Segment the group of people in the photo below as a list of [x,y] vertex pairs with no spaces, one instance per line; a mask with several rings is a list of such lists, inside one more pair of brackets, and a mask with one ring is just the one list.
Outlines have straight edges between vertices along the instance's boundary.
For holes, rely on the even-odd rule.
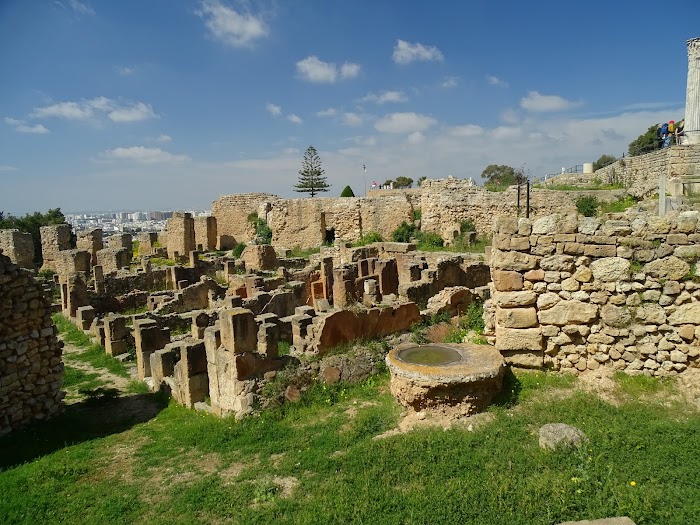
[[684,119],[677,124],[672,120],[667,123],[659,124],[657,130],[657,139],[659,148],[669,147],[672,140],[675,140],[675,144],[681,144],[684,133]]

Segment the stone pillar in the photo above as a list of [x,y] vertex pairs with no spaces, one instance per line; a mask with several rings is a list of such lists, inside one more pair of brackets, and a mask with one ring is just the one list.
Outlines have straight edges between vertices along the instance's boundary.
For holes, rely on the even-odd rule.
[[220,313],[221,339],[223,345],[227,351],[234,353],[239,353],[253,351],[257,348],[257,327],[252,310],[241,308],[235,308],[230,310],[224,310]]
[[155,320],[148,319],[140,319],[133,322],[136,353],[138,380],[143,380],[151,375],[150,357],[155,351],[163,349],[166,345],[170,343],[170,330],[166,327],[160,327]]
[[62,250],[66,250],[71,248],[70,244],[71,234],[71,226],[66,224],[44,226],[40,227],[40,231],[42,247],[42,253],[43,263],[42,270],[49,270],[56,271],[58,252]]
[[105,287],[103,267],[99,265],[93,266],[93,276],[95,291],[96,293],[101,294],[105,292]]
[[126,329],[125,317],[114,314],[110,314],[104,318],[105,336],[105,348],[106,354],[115,357],[127,352]]
[[0,231],[0,247],[5,255],[9,257],[12,262],[22,268],[34,269],[34,248],[31,234],[22,232],[16,229],[4,229]]
[[99,228],[80,232],[78,233],[77,240],[77,249],[91,253],[91,264],[94,265],[97,263],[96,252],[104,248],[103,239],[103,230]]
[[687,83],[685,117],[685,137],[682,144],[693,145],[700,145],[700,37],[687,40],[688,54],[688,68]]
[[180,254],[188,254],[196,248],[195,242],[194,221],[190,213],[186,213],[176,212],[171,219],[168,220],[166,229],[168,257],[174,259]]

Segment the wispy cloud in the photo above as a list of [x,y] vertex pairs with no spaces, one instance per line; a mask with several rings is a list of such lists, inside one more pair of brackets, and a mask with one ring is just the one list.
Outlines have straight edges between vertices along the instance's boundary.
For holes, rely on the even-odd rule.
[[13,127],[14,127],[15,131],[22,133],[35,134],[45,134],[50,133],[50,130],[41,124],[33,124],[35,125],[28,124],[23,120],[13,118],[9,117],[4,118],[5,123]]
[[170,153],[159,148],[152,148],[141,146],[134,146],[130,147],[120,147],[105,151],[99,157],[109,160],[129,161],[144,164],[180,164],[192,160],[186,155],[178,155]]
[[293,113],[289,114],[288,114],[286,118],[291,122],[295,124],[301,124],[303,123],[303,119],[297,115]]
[[449,134],[456,137],[477,137],[484,134],[484,130],[481,126],[470,124],[465,124],[467,125],[455,126],[448,130]]
[[375,129],[383,133],[398,134],[407,134],[419,131],[423,131],[438,123],[434,118],[412,112],[405,112],[403,113],[394,113],[384,116],[375,123]]
[[13,166],[7,165],[0,165],[0,172],[7,172],[16,171],[19,169],[18,168]]
[[155,140],[156,142],[163,143],[168,143],[172,141],[172,137],[166,134],[160,134]]
[[536,91],[530,91],[527,96],[523,97],[520,102],[520,106],[524,109],[531,112],[547,112],[560,111],[580,106],[584,103],[581,101],[570,101],[558,95],[543,95]]
[[408,101],[408,98],[404,92],[400,91],[386,91],[379,93],[370,93],[358,100],[361,102],[370,102],[378,104],[391,103],[399,103]]
[[86,121],[104,115],[114,122],[121,123],[135,122],[158,117],[151,106],[142,102],[128,103],[123,103],[104,97],[97,97],[89,100],[59,102],[51,105],[35,108],[30,114],[30,118],[58,118],[70,120]]
[[271,115],[276,117],[281,115],[282,114],[282,110],[280,106],[272,103],[268,103],[267,105],[266,103],[266,109]]
[[318,117],[332,117],[336,115],[337,115],[338,111],[334,108],[326,108],[328,109],[320,110],[314,114]]
[[493,75],[486,75],[486,79],[489,85],[491,85],[499,87],[504,87],[504,88],[509,86],[508,82],[505,81]]
[[451,76],[447,76],[443,81],[441,85],[444,88],[453,88],[457,86],[459,81],[458,77]]
[[364,118],[360,115],[356,113],[350,112],[345,112],[342,117],[342,124],[349,126],[354,127],[362,125],[364,122]]
[[412,43],[398,39],[393,51],[392,58],[395,63],[404,65],[417,61],[443,61],[444,57],[441,51],[436,46],[426,46],[420,43]]
[[115,71],[121,76],[130,76],[134,74],[136,70],[134,67],[124,66],[115,66]]
[[74,15],[94,15],[95,13],[94,9],[90,6],[85,3],[81,2],[77,0],[68,0],[64,2],[59,1],[55,0],[54,4],[71,11]]
[[243,47],[250,47],[255,41],[265,37],[269,34],[269,29],[262,17],[248,12],[239,12],[218,0],[204,0],[196,14],[202,18],[211,36],[225,45],[238,48]]
[[360,65],[346,62],[339,68],[335,63],[322,61],[316,55],[311,55],[295,63],[297,72],[301,78],[307,81],[315,83],[334,83],[339,79],[348,79],[356,77],[360,71]]

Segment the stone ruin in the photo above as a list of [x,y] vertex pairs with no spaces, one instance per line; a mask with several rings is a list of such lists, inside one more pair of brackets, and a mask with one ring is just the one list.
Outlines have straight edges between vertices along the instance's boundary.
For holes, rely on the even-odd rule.
[[56,330],[51,319],[51,306],[50,295],[33,277],[32,273],[13,264],[0,250],[0,436],[32,422],[43,420],[60,412],[63,405],[63,394],[61,387],[63,375],[62,344],[56,337]]

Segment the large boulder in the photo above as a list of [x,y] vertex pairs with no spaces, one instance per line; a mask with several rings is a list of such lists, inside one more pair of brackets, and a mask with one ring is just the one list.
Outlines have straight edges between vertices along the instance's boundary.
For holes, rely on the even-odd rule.
[[690,270],[690,265],[680,258],[673,256],[669,256],[649,262],[644,267],[644,272],[649,275],[658,279],[673,280],[673,281],[682,279]]

